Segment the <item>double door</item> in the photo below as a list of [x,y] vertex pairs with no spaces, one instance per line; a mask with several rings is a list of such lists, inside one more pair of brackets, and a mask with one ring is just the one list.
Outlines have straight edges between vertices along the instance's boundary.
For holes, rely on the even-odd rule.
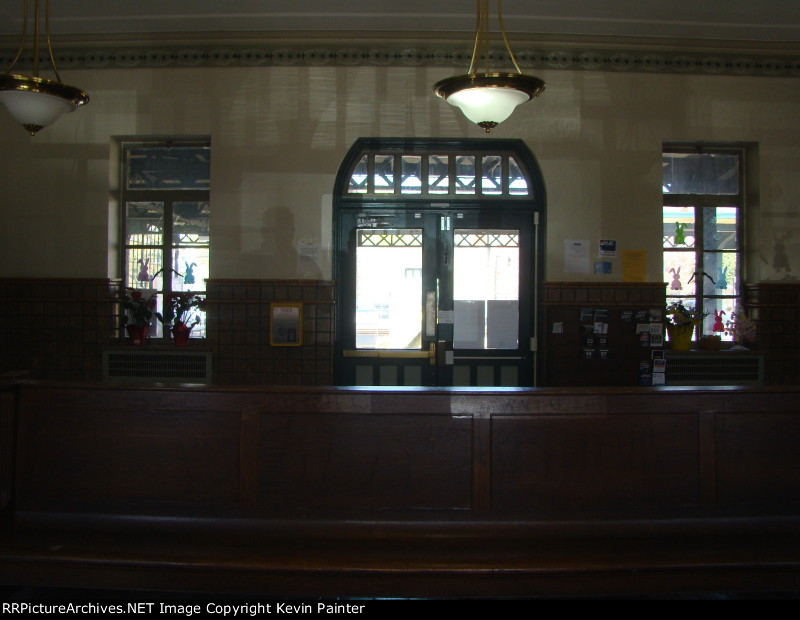
[[428,204],[418,209],[340,210],[337,237],[338,264],[336,374],[339,385],[466,386],[532,386],[533,296],[534,219],[531,213],[496,209],[491,210],[436,208]]

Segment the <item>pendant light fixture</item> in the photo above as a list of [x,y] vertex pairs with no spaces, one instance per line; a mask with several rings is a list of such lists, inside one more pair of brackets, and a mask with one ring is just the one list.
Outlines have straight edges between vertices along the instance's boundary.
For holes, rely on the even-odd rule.
[[31,135],[35,135],[41,129],[52,124],[65,112],[71,112],[90,101],[88,95],[78,88],[62,83],[55,64],[50,38],[49,23],[49,0],[45,0],[45,33],[50,65],[55,75],[55,80],[39,78],[39,49],[40,19],[39,0],[35,0],[33,44],[33,64],[31,77],[12,73],[24,50],[28,23],[28,0],[23,0],[23,21],[20,45],[16,55],[7,73],[0,75],[0,101],[8,110],[12,117],[24,127]]
[[[455,76],[437,82],[434,86],[435,94],[451,104],[461,109],[467,118],[481,127],[488,133],[498,124],[509,117],[518,104],[524,103],[535,97],[545,89],[545,83],[537,77],[522,74],[515,57],[510,47],[503,23],[501,0],[497,0],[499,28],[508,54],[517,73],[492,72],[490,69],[488,0],[477,0],[477,25],[471,61],[467,74]],[[477,72],[476,67],[481,56],[486,60],[486,72]]]

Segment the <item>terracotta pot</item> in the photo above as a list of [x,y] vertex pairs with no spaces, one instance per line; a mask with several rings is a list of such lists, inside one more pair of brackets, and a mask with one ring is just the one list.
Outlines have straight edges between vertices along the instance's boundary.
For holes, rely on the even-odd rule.
[[176,322],[171,331],[173,337],[173,341],[176,346],[183,346],[188,344],[192,328],[181,322]]
[[676,351],[687,351],[691,349],[692,339],[694,328],[693,324],[687,325],[667,325],[667,329],[669,337],[669,341],[670,349]]
[[128,344],[135,346],[140,346],[145,344],[149,327],[148,325],[127,325],[125,326],[128,337]]

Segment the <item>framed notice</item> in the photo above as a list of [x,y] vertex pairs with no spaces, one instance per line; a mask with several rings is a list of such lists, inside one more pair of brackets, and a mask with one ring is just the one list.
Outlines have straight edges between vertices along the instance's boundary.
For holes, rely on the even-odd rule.
[[303,323],[302,308],[302,303],[270,303],[270,344],[273,346],[300,346],[302,343],[302,327]]

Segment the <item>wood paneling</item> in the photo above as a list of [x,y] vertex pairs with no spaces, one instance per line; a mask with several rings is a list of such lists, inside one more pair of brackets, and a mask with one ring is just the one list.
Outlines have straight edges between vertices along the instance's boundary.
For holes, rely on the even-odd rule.
[[732,516],[746,508],[748,514],[800,515],[800,418],[796,409],[800,388],[623,388],[467,390],[413,389],[149,387],[75,386],[34,383],[20,386],[14,509],[19,513],[34,511],[89,512],[104,514],[330,518],[331,513],[347,518],[452,519],[540,519]]
[[697,424],[694,414],[660,415],[538,416],[494,417],[492,429],[492,477],[493,507],[500,510],[526,510],[545,515],[550,514],[590,512],[594,515],[630,515],[643,510],[676,510],[698,506],[698,455]]
[[196,510],[217,506],[236,507],[239,493],[239,416],[237,412],[171,409],[155,398],[149,407],[131,407],[125,392],[105,391],[106,403],[99,407],[93,398],[82,401],[79,390],[60,394],[64,398],[36,407],[24,403],[19,420],[18,473],[18,508],[29,510],[78,511],[163,512],[158,506],[196,505]]
[[382,510],[445,509],[467,509],[471,508],[472,418],[432,415],[310,414],[261,415],[259,427],[259,505],[272,509],[378,509]]
[[13,483],[13,451],[15,400],[15,392],[8,386],[0,386],[0,513],[4,512],[10,505]]
[[242,593],[276,597],[509,597],[568,594],[798,589],[800,490],[800,388],[677,388],[463,389],[131,387],[26,383],[15,388],[17,422],[12,441],[17,456],[10,507],[0,531],[0,579],[4,584],[157,589]]
[[799,411],[780,413],[765,412],[759,413],[747,412],[716,414],[717,500],[721,506],[758,507],[771,504],[800,505],[800,427],[798,423]]

